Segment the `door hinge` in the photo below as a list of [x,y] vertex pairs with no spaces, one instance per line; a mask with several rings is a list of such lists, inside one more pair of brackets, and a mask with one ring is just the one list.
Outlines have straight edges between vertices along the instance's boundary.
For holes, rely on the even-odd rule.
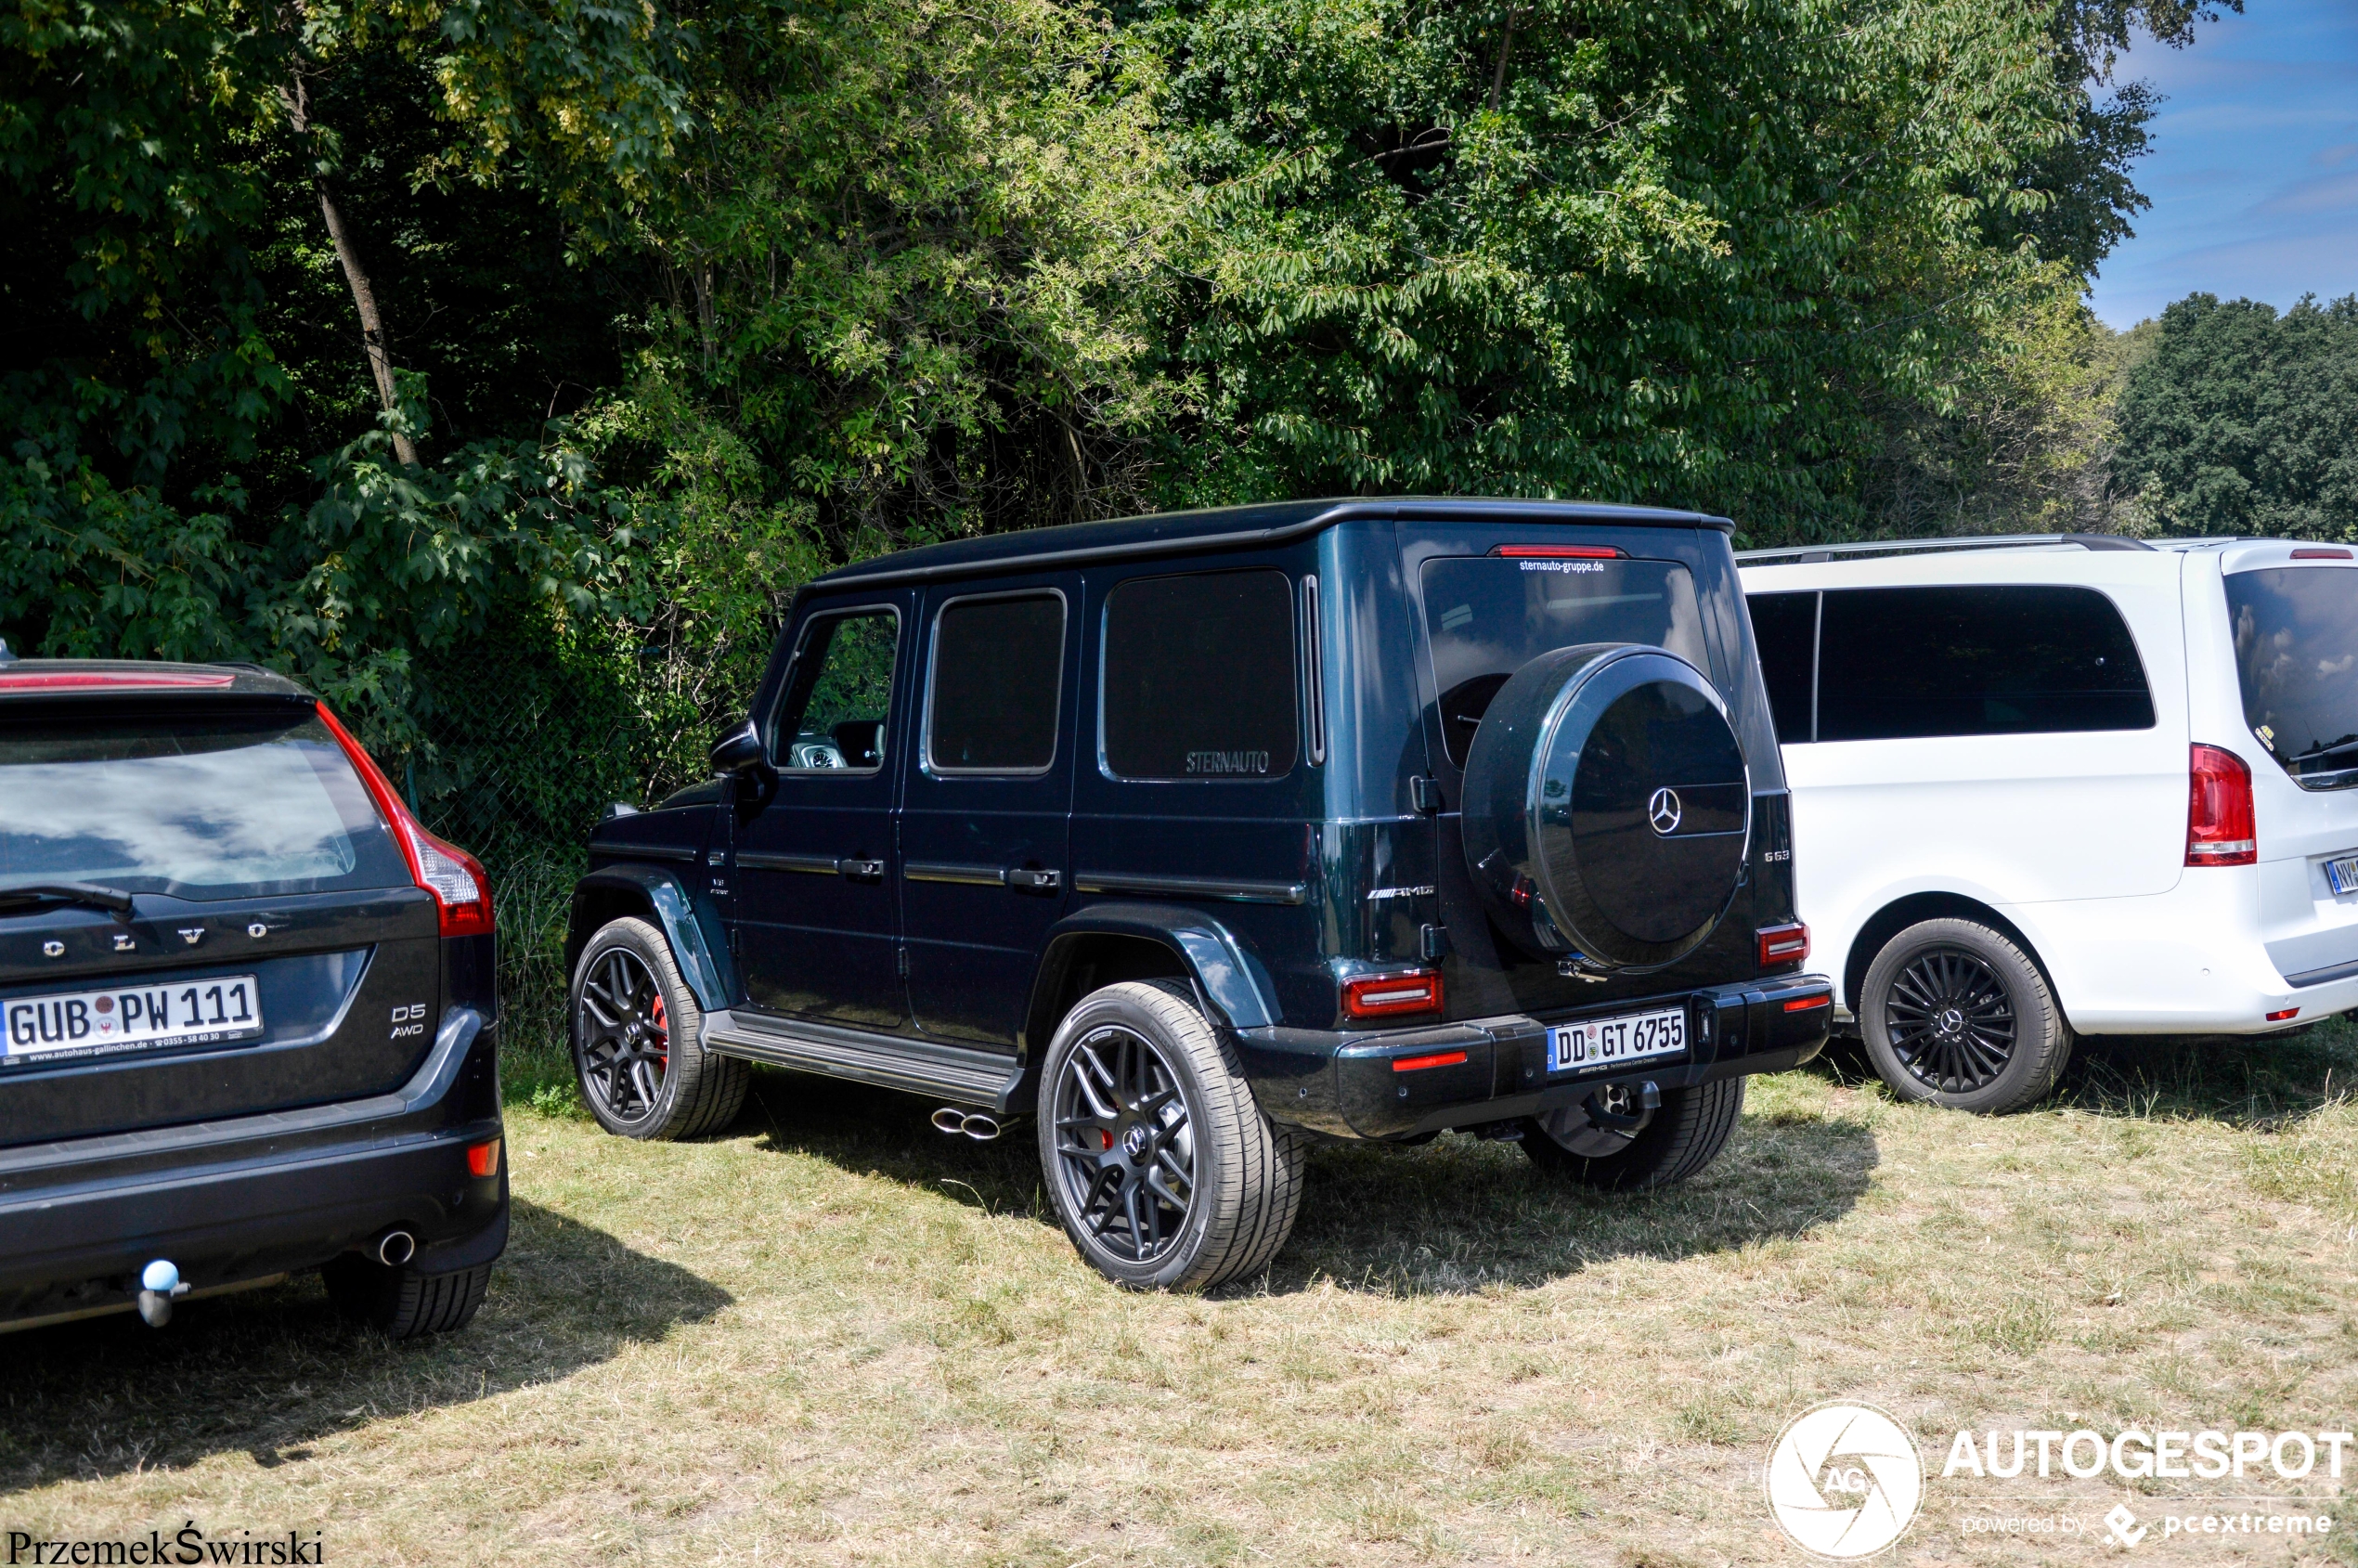
[[1445,927],[1438,925],[1427,924],[1420,927],[1419,955],[1426,960],[1436,960],[1447,954],[1449,947]]
[[1438,812],[1443,809],[1443,803],[1439,780],[1426,776],[1414,776],[1411,781],[1411,796],[1415,809],[1421,812]]
[[728,949],[732,956],[741,956],[740,928],[732,923],[728,929]]
[[896,950],[896,965],[898,977],[906,979],[910,973],[908,951],[905,947]]

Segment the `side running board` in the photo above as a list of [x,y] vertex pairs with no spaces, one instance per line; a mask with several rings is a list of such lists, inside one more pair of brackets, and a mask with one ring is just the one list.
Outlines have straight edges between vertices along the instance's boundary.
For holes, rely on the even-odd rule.
[[990,1109],[1002,1114],[1030,1108],[1018,1103],[1026,1072],[1009,1054],[906,1039],[803,1019],[783,1019],[722,1009],[706,1015],[702,1035],[705,1048],[715,1053]]

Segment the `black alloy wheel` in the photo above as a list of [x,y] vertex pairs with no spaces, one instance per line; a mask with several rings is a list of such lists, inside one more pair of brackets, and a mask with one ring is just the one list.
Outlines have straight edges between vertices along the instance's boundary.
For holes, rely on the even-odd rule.
[[582,1082],[589,1095],[612,1121],[626,1123],[642,1122],[656,1112],[670,1069],[670,1038],[663,991],[649,966],[630,949],[617,945],[604,952],[580,983],[577,1026]]
[[2074,1037],[2053,986],[2030,951],[2012,934],[1973,919],[1941,915],[1895,933],[1872,958],[1859,989],[1857,1008],[1863,1045],[1875,1072],[1899,1099],[1981,1114],[2002,1114],[2033,1104],[2052,1090],[2071,1056]]
[[1093,1238],[1125,1263],[1157,1263],[1178,1244],[1196,1197],[1195,1134],[1179,1077],[1153,1042],[1127,1027],[1108,1024],[1080,1041],[1064,1061],[1053,1095],[1055,1165],[1069,1208]]
[[1885,1009],[1886,1036],[1893,1055],[1924,1084],[1940,1094],[1969,1094],[1993,1084],[2015,1056],[2019,1024],[2007,986],[1989,963],[1963,948],[1941,947],[1915,955],[1893,980]]

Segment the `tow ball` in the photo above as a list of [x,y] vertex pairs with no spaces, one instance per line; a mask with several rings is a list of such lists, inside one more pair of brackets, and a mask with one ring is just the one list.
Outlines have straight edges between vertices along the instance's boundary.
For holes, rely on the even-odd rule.
[[1651,1080],[1633,1086],[1619,1083],[1603,1085],[1587,1098],[1584,1108],[1592,1125],[1613,1132],[1632,1135],[1644,1129],[1662,1104],[1659,1086]]
[[176,1264],[168,1260],[158,1259],[147,1263],[140,1276],[141,1287],[137,1298],[137,1310],[141,1318],[152,1328],[161,1328],[170,1322],[175,1298],[188,1293],[190,1287],[181,1279]]

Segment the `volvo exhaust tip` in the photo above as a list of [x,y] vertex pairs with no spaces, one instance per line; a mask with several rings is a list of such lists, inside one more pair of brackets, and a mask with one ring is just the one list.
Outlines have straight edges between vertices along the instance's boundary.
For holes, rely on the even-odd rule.
[[941,1107],[931,1115],[930,1121],[934,1128],[947,1135],[963,1135],[978,1142],[988,1142],[998,1138],[1009,1124],[999,1118],[987,1112],[972,1111],[953,1107]]
[[376,1245],[375,1255],[379,1262],[388,1266],[399,1266],[409,1262],[416,1252],[416,1240],[412,1234],[403,1229],[395,1228],[384,1233]]

